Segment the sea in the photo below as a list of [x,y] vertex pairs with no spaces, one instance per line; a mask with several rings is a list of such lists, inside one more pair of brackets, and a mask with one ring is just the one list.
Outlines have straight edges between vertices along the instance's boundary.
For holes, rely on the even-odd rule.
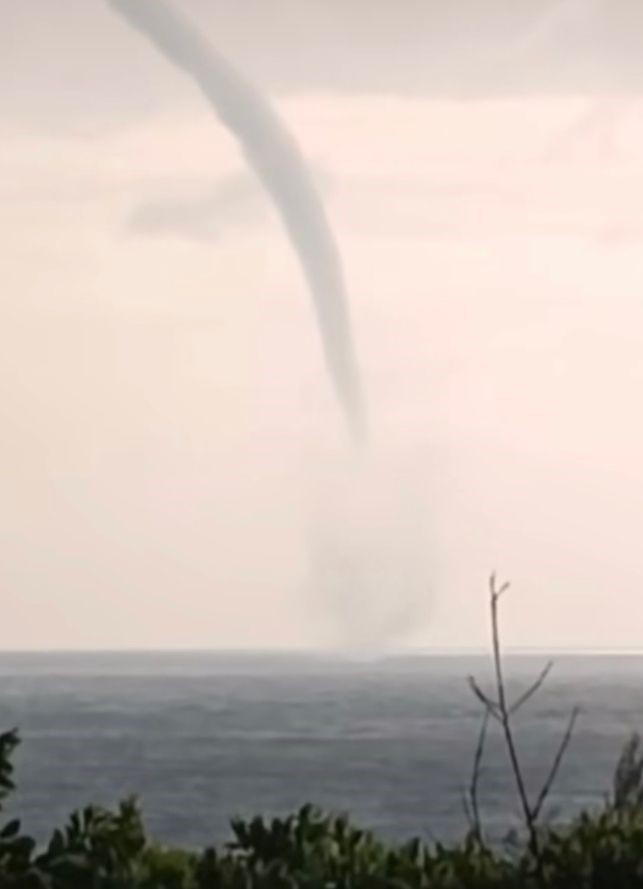
[[[0,654],[0,730],[18,727],[22,742],[15,759],[17,789],[5,806],[5,817],[21,817],[24,826],[43,842],[55,826],[63,825],[72,810],[90,803],[109,807],[133,793],[139,798],[150,834],[160,841],[196,847],[229,841],[232,816],[284,815],[309,802],[331,812],[349,812],[356,821],[389,839],[419,836],[431,842],[449,842],[461,836],[466,827],[463,795],[468,785],[483,712],[467,681],[471,674],[491,692],[492,674],[487,656],[338,657],[260,654],[142,653],[60,654]],[[643,725],[643,655],[561,655],[543,687],[515,717],[520,760],[532,794],[545,779],[573,707],[581,709],[569,749],[549,799],[547,817],[557,819],[600,806],[610,792],[615,763],[626,739]],[[500,733],[491,730],[484,754],[479,788],[483,827],[496,837],[519,825],[516,793]],[[545,664],[546,656],[512,656],[506,659],[507,685],[514,697],[520,694]]]

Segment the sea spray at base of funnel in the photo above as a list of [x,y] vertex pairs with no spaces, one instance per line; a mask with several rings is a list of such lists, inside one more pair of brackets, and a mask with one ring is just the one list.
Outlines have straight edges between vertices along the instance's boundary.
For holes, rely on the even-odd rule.
[[340,462],[328,461],[313,483],[306,545],[308,549],[308,574],[305,584],[307,610],[318,615],[318,623],[326,626],[333,645],[354,652],[382,652],[393,646],[404,645],[421,627],[432,604],[436,571],[429,524],[428,493],[424,466],[409,454],[385,453],[370,447],[358,459],[350,453]]
[[354,437],[359,441],[365,438],[366,418],[362,390],[353,346],[345,287],[339,254],[322,205],[299,149],[267,101],[186,21],[161,0],[106,0],[109,4],[152,41],[171,61],[191,77],[203,92],[222,121],[239,140],[249,163],[276,204],[286,229],[297,252],[313,296],[328,368]]

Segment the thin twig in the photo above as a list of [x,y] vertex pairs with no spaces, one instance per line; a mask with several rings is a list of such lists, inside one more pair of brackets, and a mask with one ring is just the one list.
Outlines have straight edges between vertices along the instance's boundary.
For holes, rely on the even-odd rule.
[[476,837],[476,831],[475,818],[474,818],[469,800],[469,790],[462,791],[462,804],[466,820],[469,826],[471,832]]
[[510,714],[512,715],[518,711],[540,688],[551,671],[554,665],[553,661],[549,661],[534,682],[513,704],[510,709]]
[[499,629],[498,608],[498,601],[503,592],[508,588],[506,583],[498,590],[496,586],[496,578],[493,574],[490,581],[492,637],[493,652],[500,719],[513,774],[526,826],[529,834],[532,849],[537,855],[538,847],[538,839],[534,820],[511,726],[511,716],[507,701],[503,671]]
[[491,596],[498,599],[509,589],[511,585],[509,581],[505,581],[498,589],[497,584],[497,576],[495,572],[493,572],[490,577],[489,585],[490,587]]
[[580,712],[579,708],[575,707],[572,712],[564,735],[552,764],[549,774],[542,787],[532,811],[534,820],[538,819],[544,804],[550,792],[570,743],[576,722]]
[[484,706],[486,712],[487,712],[497,720],[501,722],[501,716],[498,702],[492,700],[488,696],[479,686],[474,676],[470,675],[468,678],[469,685],[473,693],[480,701]]
[[483,842],[482,827],[479,804],[479,787],[483,755],[484,751],[489,720],[491,711],[488,707],[484,711],[475,752],[473,768],[469,790],[467,810],[469,811],[470,823],[474,837],[481,846]]

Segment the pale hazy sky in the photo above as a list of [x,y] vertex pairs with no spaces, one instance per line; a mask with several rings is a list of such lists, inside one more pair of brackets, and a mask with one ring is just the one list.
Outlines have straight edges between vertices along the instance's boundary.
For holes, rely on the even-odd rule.
[[[368,3],[319,3],[276,0],[267,19],[259,1],[234,4],[190,0],[180,4],[270,94],[314,169],[344,258],[354,325],[372,415],[372,445],[361,461],[351,452],[325,371],[308,294],[283,230],[232,141],[191,86],[98,0],[29,0],[0,10],[0,202],[2,323],[0,327],[0,531],[1,647],[297,647],[359,643],[461,647],[485,644],[485,578],[494,567],[516,584],[506,609],[507,643],[520,646],[642,647],[643,643],[643,469],[643,426],[639,406],[643,372],[643,108],[627,36],[637,10],[632,4],[574,3],[538,22],[525,5],[472,22],[453,4],[437,30],[426,3]],[[500,74],[503,65],[527,54],[520,86]]]

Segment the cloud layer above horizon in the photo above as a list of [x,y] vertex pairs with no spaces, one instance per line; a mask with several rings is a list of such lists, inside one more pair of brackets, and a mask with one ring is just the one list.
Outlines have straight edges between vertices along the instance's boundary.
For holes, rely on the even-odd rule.
[[[643,67],[637,39],[643,25],[643,6],[634,0],[526,0],[522,3],[494,0],[473,4],[464,0],[407,0],[403,3],[331,0],[321,4],[282,0],[267,6],[264,0],[247,0],[241,5],[216,4],[206,0],[184,0],[180,7],[257,82],[272,94],[290,95],[309,92],[364,93],[439,98],[487,98],[507,96],[639,93],[643,84]],[[5,120],[12,117],[31,127],[99,134],[107,126],[190,103],[191,92],[150,48],[144,48],[101,3],[82,0],[32,0],[4,5],[0,41],[3,74],[0,91]]]

